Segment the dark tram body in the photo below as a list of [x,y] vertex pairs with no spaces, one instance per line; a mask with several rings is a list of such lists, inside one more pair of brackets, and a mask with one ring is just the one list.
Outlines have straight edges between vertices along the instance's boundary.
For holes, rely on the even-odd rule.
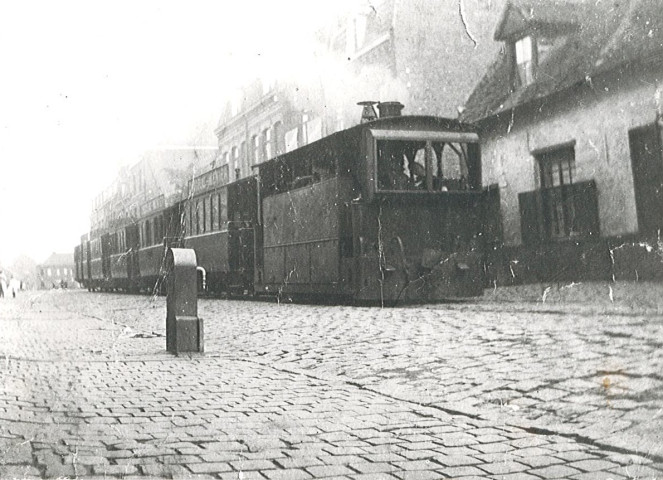
[[201,287],[210,293],[217,294],[225,292],[247,294],[252,292],[254,256],[254,231],[259,225],[257,213],[257,182],[254,176],[229,184],[218,180],[215,175],[212,182],[204,182],[202,188],[195,186],[189,190],[196,193],[183,202],[184,226],[182,234],[184,247],[195,250],[201,276]]
[[420,116],[395,116],[370,121],[332,135],[256,166],[256,175],[230,184],[221,166],[189,181],[187,198],[154,209],[129,225],[93,237],[84,236],[75,252],[77,280],[89,289],[156,290],[163,277],[163,260],[168,246],[181,246],[196,250],[201,290],[214,294],[281,294],[291,296],[321,296],[362,301],[434,301],[480,294],[483,288],[482,235],[485,196],[481,188],[481,166],[477,135],[472,127],[449,119]]
[[256,254],[256,292],[335,295],[361,300],[392,300],[429,301],[480,294],[483,286],[481,259],[482,200],[478,138],[472,129],[455,121],[430,117],[390,117],[363,124],[337,133],[259,166],[263,241]]

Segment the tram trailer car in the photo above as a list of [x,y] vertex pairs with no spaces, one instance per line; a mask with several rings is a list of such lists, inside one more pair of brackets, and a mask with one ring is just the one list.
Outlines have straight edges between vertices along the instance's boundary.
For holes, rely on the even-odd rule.
[[[254,262],[254,236],[257,223],[257,183],[255,177],[250,177],[228,184],[223,184],[227,175],[214,175],[223,171],[219,169],[204,174],[194,180],[201,185],[190,198],[185,201],[183,206],[185,231],[184,246],[195,250],[199,271],[199,287],[211,294],[231,293],[236,294],[253,294]],[[212,177],[213,181],[207,181],[208,176]]]
[[168,248],[173,247],[181,247],[181,240],[183,227],[182,222],[182,204],[178,202],[165,208],[159,208],[150,212],[142,218],[134,225],[127,227],[127,235],[131,229],[135,229],[134,242],[129,250],[132,267],[127,269],[128,274],[131,278],[131,284],[134,290],[146,291],[152,293],[165,293],[166,286],[163,282],[165,273],[164,268],[165,255]]
[[163,262],[167,248],[171,246],[180,246],[181,228],[181,207],[179,203],[169,207],[155,210],[136,222],[93,236],[84,235],[81,240],[81,244],[75,248],[76,271],[78,276],[77,281],[89,290],[138,292],[143,291],[159,293],[163,291]]
[[450,119],[420,116],[392,116],[357,125],[259,165],[260,205],[262,233],[256,244],[255,289],[257,293],[332,295],[362,301],[435,301],[481,294],[483,287],[482,251],[480,247],[484,195],[481,189],[481,168],[478,136],[472,127]]

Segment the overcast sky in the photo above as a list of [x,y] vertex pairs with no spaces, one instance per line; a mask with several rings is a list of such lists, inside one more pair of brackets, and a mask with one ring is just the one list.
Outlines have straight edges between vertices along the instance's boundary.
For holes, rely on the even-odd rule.
[[269,1],[247,0],[217,1],[57,1],[0,1],[0,251],[0,264],[8,265],[22,252],[41,263],[52,252],[70,252],[88,228],[92,199],[113,181],[119,167],[139,160],[141,151],[165,145],[216,144],[212,130],[225,101],[236,87],[260,72],[296,69],[303,51],[309,49],[313,32],[342,2],[293,0]]

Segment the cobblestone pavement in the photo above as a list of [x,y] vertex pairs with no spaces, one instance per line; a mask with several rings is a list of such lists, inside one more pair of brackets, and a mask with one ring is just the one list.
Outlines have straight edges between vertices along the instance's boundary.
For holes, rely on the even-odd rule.
[[165,353],[165,299],[72,291],[47,291],[0,300],[0,373],[0,478],[31,477],[301,479],[309,478],[380,479],[490,478],[511,479],[564,478],[584,479],[663,478],[663,320],[658,314],[613,312],[603,315],[574,312],[573,308],[528,307],[520,304],[471,303],[394,308],[298,305],[228,300],[200,300],[198,313],[205,319],[206,356],[175,357]]

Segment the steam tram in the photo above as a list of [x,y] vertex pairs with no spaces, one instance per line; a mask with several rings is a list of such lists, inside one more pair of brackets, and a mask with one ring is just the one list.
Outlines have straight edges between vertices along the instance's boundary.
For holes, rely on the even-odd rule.
[[162,261],[167,247],[174,245],[195,249],[201,277],[199,287],[210,293],[277,294],[293,296],[330,296],[359,301],[434,301],[480,294],[483,288],[482,233],[484,204],[478,136],[471,126],[446,118],[396,115],[373,119],[257,165],[256,175],[230,184],[223,169],[209,171],[189,183],[189,196],[117,231],[94,238],[85,238],[75,251],[78,280],[88,288],[152,290],[162,276]]

